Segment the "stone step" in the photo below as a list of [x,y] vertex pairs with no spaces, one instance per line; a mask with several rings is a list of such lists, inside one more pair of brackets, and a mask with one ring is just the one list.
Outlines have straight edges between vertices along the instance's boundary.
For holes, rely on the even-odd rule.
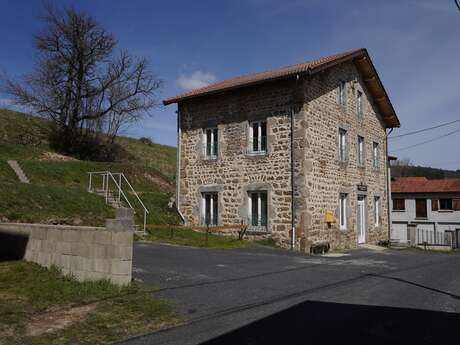
[[30,182],[17,161],[13,160],[8,160],[7,162],[16,174],[20,182],[29,184]]

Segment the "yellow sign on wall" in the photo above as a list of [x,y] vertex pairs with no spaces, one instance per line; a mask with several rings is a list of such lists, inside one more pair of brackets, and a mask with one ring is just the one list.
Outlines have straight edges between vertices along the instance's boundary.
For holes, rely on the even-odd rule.
[[325,219],[326,223],[333,223],[334,221],[334,216],[333,211],[329,210],[326,210]]

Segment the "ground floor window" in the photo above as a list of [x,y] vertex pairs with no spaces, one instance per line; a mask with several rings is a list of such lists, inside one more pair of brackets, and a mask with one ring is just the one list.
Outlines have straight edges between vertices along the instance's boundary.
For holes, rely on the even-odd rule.
[[267,225],[267,191],[259,191],[255,192],[248,192],[248,204],[249,222],[251,226],[266,227]]
[[214,226],[218,224],[218,194],[215,192],[209,192],[207,193],[202,193],[202,223],[205,225],[214,225]]
[[346,217],[347,211],[347,203],[348,195],[344,193],[341,193],[339,199],[339,213],[340,229],[342,230],[346,230],[347,228],[347,215]]

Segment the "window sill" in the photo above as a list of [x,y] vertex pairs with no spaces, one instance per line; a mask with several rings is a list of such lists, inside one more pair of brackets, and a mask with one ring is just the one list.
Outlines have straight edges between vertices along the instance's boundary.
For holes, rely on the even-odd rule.
[[218,157],[216,156],[214,157],[203,157],[202,160],[208,162],[214,162],[218,160]]
[[415,220],[428,220],[428,217],[415,217]]
[[445,209],[440,209],[436,212],[445,213],[453,213],[454,211],[455,210]]
[[246,153],[246,156],[249,158],[260,158],[267,157],[268,155],[266,151],[264,152],[250,152]]
[[407,210],[392,210],[392,212],[403,213],[407,212],[405,211]]

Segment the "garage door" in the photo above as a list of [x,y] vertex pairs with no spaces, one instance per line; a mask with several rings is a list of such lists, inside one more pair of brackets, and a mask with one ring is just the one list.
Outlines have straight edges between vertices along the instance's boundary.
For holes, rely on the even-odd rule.
[[407,223],[394,223],[392,224],[391,235],[391,240],[402,242],[406,242],[408,241],[407,234]]

